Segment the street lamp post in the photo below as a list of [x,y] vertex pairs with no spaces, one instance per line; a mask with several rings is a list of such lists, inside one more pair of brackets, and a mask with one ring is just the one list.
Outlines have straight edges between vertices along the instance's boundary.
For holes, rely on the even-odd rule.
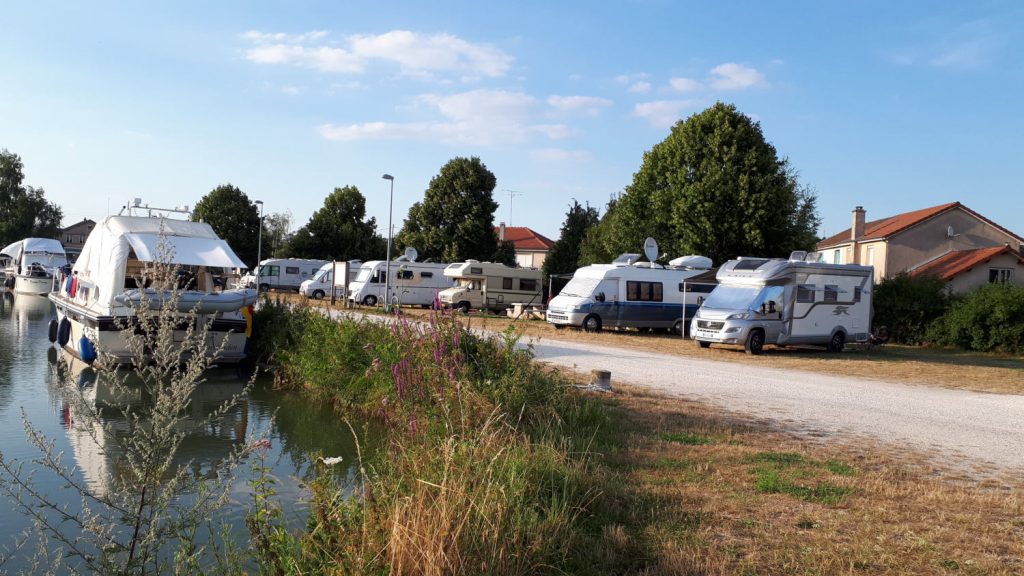
[[256,288],[258,292],[260,289],[260,278],[262,270],[260,265],[261,257],[262,238],[263,216],[263,211],[264,203],[260,200],[256,200],[255,204],[259,205],[259,223],[258,242],[257,265]]
[[386,312],[390,311],[390,271],[391,255],[392,233],[393,187],[394,189],[394,177],[389,174],[384,174],[381,178],[390,181],[389,206],[388,235],[386,257],[386,263],[385,294],[384,292],[385,301],[384,308]]

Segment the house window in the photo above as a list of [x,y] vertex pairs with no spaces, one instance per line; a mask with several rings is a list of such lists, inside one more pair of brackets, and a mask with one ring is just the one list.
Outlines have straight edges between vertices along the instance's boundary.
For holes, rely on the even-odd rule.
[[797,285],[797,302],[802,303],[813,303],[815,299],[814,285]]
[[502,284],[502,288],[505,290],[511,290],[513,286],[513,279],[511,278],[506,277],[502,279],[503,283]]
[[824,302],[829,303],[834,303],[838,301],[839,289],[837,285],[825,285],[824,290]]
[[840,264],[841,262],[841,250],[835,250],[834,252],[833,259],[833,263],[836,264]]
[[989,283],[1007,283],[1011,281],[1013,276],[1013,268],[989,268]]
[[874,246],[869,246],[867,250],[867,264],[873,266],[874,264]]
[[627,300],[638,301],[652,301],[659,302],[663,301],[663,283],[656,282],[627,281]]
[[520,290],[527,291],[537,291],[537,281],[534,279],[520,279],[519,284]]

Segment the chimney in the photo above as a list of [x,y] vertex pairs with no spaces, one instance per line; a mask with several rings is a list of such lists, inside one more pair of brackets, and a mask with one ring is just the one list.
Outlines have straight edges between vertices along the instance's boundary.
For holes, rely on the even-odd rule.
[[504,241],[505,239],[506,226],[504,222],[500,222],[499,227],[498,237],[499,241]]
[[866,213],[862,206],[856,206],[852,213],[851,240],[855,241],[864,235],[865,221],[865,215]]

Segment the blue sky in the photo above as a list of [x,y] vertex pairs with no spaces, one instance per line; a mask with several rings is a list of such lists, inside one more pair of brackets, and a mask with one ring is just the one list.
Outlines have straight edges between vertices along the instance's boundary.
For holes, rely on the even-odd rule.
[[384,232],[388,214],[388,173],[395,175],[394,217],[397,228],[442,165],[455,156],[479,156],[498,178],[496,220],[529,226],[555,239],[571,198],[600,207],[630,182],[646,151],[666,137],[670,125],[722,99],[760,121],[766,137],[818,195],[825,237],[849,226],[851,208],[863,204],[869,219],[958,200],[1019,234],[1024,234],[1024,119],[1024,6],[1018,2],[678,2],[655,0],[584,2],[341,2],[35,2],[5,4],[0,24],[0,146],[22,155],[28,184],[43,187],[65,210],[65,223],[104,216],[135,196],[155,205],[193,204],[216,185],[229,182],[265,203],[268,212],[290,211],[301,226],[335,186],[356,185]]

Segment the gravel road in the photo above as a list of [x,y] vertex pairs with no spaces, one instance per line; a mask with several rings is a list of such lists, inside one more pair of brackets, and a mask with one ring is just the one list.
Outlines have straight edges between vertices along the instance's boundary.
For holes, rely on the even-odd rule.
[[829,375],[667,355],[547,339],[532,342],[538,360],[588,373],[593,369],[611,370],[613,383],[624,382],[668,395],[702,401],[728,410],[774,421],[790,430],[807,435],[868,439],[927,453],[957,467],[992,472],[1024,472],[1024,396],[991,394]]

